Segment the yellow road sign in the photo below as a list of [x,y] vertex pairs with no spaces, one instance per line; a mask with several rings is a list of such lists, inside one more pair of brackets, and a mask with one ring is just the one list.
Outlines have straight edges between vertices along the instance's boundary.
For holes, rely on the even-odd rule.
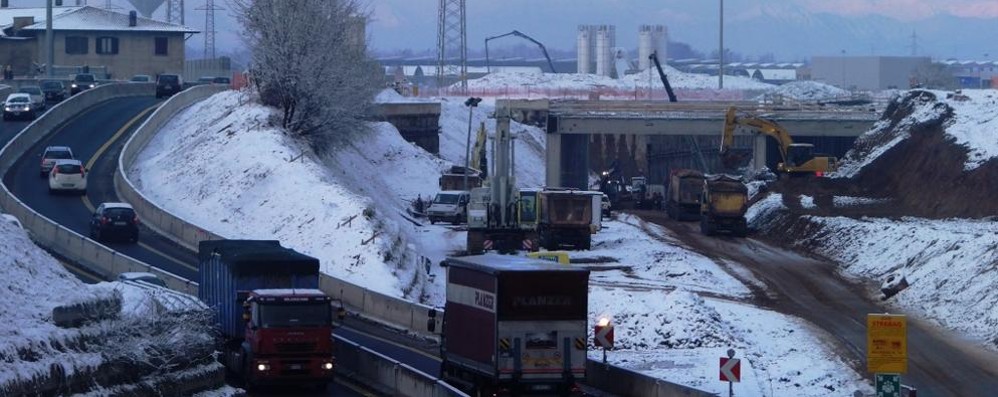
[[868,371],[874,373],[892,373],[903,374],[907,372],[907,327],[906,316],[902,315],[878,314],[867,314],[867,357]]

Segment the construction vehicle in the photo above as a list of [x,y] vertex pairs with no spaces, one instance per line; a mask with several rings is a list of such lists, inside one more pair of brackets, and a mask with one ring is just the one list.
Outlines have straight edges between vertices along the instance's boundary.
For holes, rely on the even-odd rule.
[[462,166],[452,166],[448,171],[442,174],[438,180],[438,185],[441,191],[458,191],[465,190],[465,183],[466,181],[469,189],[482,186],[482,177],[480,172],[476,169],[466,168]]
[[737,116],[735,107],[729,107],[726,113],[721,142],[720,154],[722,162],[728,169],[734,169],[747,163],[747,156],[732,150],[734,139],[734,133],[737,127],[744,127],[757,131],[773,138],[777,141],[782,161],[778,163],[776,172],[780,175],[793,177],[806,176],[822,176],[837,169],[837,158],[814,153],[814,145],[806,143],[795,143],[787,130],[774,121],[754,116]]
[[323,386],[333,381],[335,365],[331,335],[332,329],[332,299],[318,289],[319,279],[319,260],[280,246],[279,241],[235,240],[200,241],[199,248],[199,283],[198,298],[214,310],[221,337],[219,360],[233,373],[240,375],[248,388],[263,384],[310,384]]
[[705,178],[702,172],[690,169],[675,169],[671,171],[668,183],[668,187],[667,196],[665,204],[666,213],[672,219],[680,221],[695,220],[700,220],[701,203],[700,200],[704,185]]
[[531,37],[517,30],[512,30],[514,31],[505,34],[489,37],[485,39],[485,48],[486,56],[487,72],[491,74],[491,68],[489,58],[488,43],[489,41],[505,37],[512,36],[520,37],[533,43],[539,47],[548,62],[551,73],[558,73],[555,69],[552,61],[544,45]]
[[[447,259],[443,264],[447,271],[447,293],[440,344],[441,379],[469,394],[478,396],[543,394],[565,396],[578,392],[576,382],[585,379],[587,358],[589,269],[523,257],[490,254]],[[428,324],[428,331],[434,332],[435,323],[432,319]]]
[[591,248],[591,236],[599,230],[601,218],[601,199],[602,193],[569,189],[549,189],[538,191],[536,232],[539,246],[553,252],[566,246],[579,250],[587,250]]
[[599,190],[606,195],[610,203],[610,209],[616,210],[620,209],[621,198],[626,191],[626,186],[616,167],[612,167],[609,169],[604,171],[600,174],[599,185]]
[[471,189],[471,199],[468,205],[468,227],[466,249],[468,253],[475,254],[490,250],[509,253],[520,250],[537,251],[537,237],[536,228],[528,226],[537,222],[536,205],[520,205],[535,200],[537,192],[528,190],[522,193],[516,189],[515,167],[513,148],[513,136],[510,130],[510,118],[509,109],[496,109],[496,129],[495,136],[492,140],[492,173],[487,179],[487,186]]
[[747,233],[747,222],[745,216],[748,206],[748,189],[738,178],[723,174],[718,174],[706,177],[702,190],[701,199],[701,232],[709,236],[722,232],[726,232],[735,236],[744,237]]

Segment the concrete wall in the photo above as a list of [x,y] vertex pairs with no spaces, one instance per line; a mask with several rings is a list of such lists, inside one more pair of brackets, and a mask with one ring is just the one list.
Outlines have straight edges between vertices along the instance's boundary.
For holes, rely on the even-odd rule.
[[[71,66],[83,65],[98,66],[107,66],[111,78],[126,80],[136,74],[146,74],[152,76],[165,73],[182,74],[184,70],[185,48],[182,33],[150,32],[75,32],[56,31],[54,40],[55,64]],[[79,36],[88,38],[88,54],[66,54],[65,47],[66,36]],[[119,37],[118,54],[96,54],[96,41],[98,37]],[[168,37],[168,55],[155,55],[155,37]],[[37,37],[38,54],[44,54],[45,32],[41,31]]]
[[909,87],[909,79],[916,68],[920,65],[931,63],[930,57],[895,57],[873,56],[845,56],[843,57],[813,57],[811,64],[811,79],[849,89],[872,90],[886,89],[890,87],[905,89]]
[[439,120],[441,109],[441,103],[384,103],[376,105],[377,118],[389,122],[399,130],[401,136],[407,141],[413,143],[427,151],[434,154],[439,154]]
[[37,52],[38,48],[33,38],[0,38],[0,67],[11,63],[14,74],[18,76],[28,74],[33,66],[31,62],[40,59]]

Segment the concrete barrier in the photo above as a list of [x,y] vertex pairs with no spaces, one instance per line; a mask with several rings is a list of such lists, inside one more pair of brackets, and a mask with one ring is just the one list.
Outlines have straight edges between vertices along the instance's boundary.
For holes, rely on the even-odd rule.
[[[173,289],[196,294],[196,285],[171,273],[152,267],[133,258],[123,255],[58,224],[33,210],[12,194],[6,185],[0,184],[0,209],[18,218],[31,235],[35,242],[109,280],[116,278],[119,273],[126,271],[143,271],[157,274]],[[110,99],[140,96],[153,96],[154,84],[109,84],[85,91],[56,105],[31,123],[0,150],[0,175],[5,175],[20,157],[30,152],[32,146],[55,131],[67,120],[85,110]]]
[[14,87],[9,85],[0,85],[0,101],[5,101],[8,95],[14,92]]
[[386,394],[394,396],[417,397],[462,397],[466,394],[444,382],[414,368],[359,345],[345,338],[335,336],[337,361],[340,365],[337,371],[338,375],[346,376],[373,387]]

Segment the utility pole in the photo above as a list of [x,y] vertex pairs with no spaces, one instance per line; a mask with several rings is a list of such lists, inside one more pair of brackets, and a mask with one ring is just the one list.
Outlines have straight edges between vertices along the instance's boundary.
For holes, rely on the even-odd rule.
[[215,39],[216,35],[214,14],[216,10],[222,10],[222,8],[216,7],[214,0],[205,0],[205,7],[195,9],[205,11],[204,45],[204,53],[203,58],[208,59],[214,59],[216,54],[215,49]]
[[723,90],[724,62],[724,17],[723,19],[724,11],[724,0],[720,0],[719,23],[719,39],[719,84],[718,88]]
[[166,22],[180,25],[184,25],[184,16],[185,12],[184,0],[167,0],[167,5]]
[[52,23],[53,15],[53,0],[47,0],[46,5],[46,50],[47,56],[46,75],[50,78],[54,76],[54,52],[53,21]]

